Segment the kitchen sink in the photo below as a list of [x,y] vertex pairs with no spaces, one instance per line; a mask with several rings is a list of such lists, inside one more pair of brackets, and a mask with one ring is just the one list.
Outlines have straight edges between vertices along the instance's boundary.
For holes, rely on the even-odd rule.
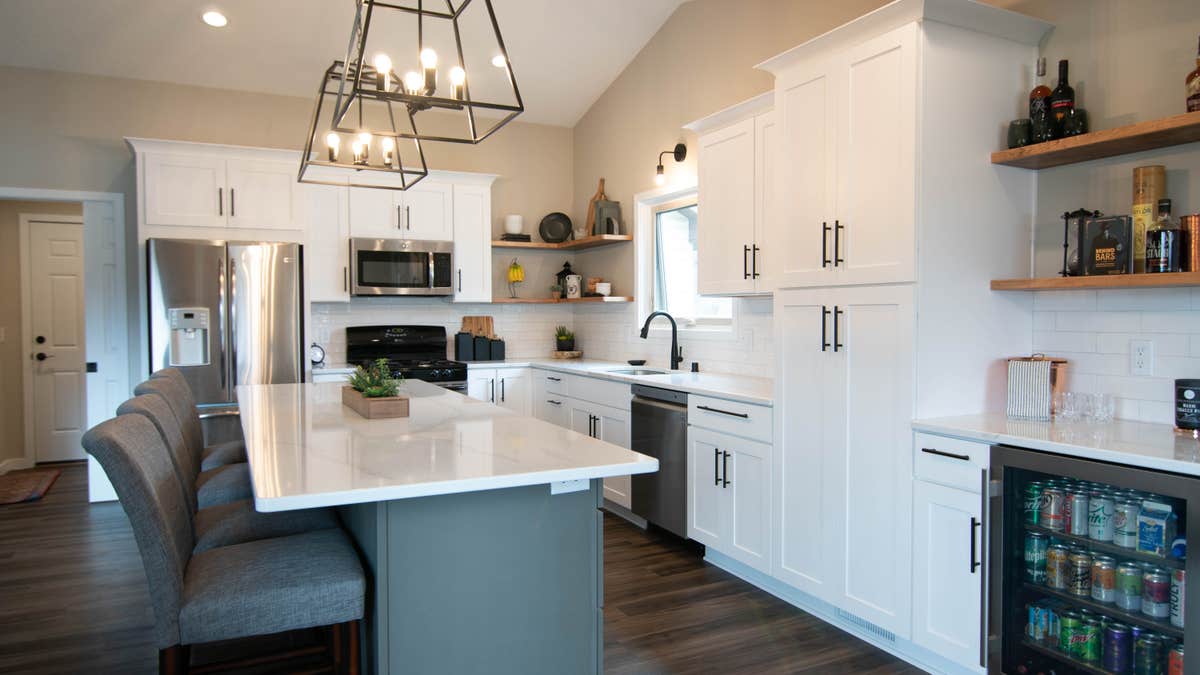
[[658,370],[641,368],[627,368],[623,369],[615,369],[604,371],[612,374],[638,376],[655,375],[667,374],[665,373],[667,372]]

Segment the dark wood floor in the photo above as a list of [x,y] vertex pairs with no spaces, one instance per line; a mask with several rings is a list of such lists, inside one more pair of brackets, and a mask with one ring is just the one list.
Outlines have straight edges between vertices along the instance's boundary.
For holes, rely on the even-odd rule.
[[[641,530],[611,515],[605,518],[605,664],[608,673],[914,673],[921,672],[702,561],[694,549],[669,536]],[[154,673],[157,655],[152,642],[152,614],[138,550],[124,513],[117,503],[88,505],[85,467],[69,466],[43,501],[0,507],[0,673]]]

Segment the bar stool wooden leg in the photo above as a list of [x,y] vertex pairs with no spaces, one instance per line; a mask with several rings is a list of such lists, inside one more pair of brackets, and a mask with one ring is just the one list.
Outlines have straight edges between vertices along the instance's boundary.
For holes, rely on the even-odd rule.
[[190,647],[182,645],[175,645],[159,651],[159,671],[160,675],[187,675],[189,669],[190,655]]
[[359,635],[360,623],[357,619],[344,623],[347,632],[346,649],[347,675],[359,675],[360,671],[360,652]]

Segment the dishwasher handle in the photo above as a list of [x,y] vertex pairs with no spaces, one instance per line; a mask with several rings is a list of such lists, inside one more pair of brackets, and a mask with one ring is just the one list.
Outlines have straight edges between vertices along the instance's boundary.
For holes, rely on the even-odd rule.
[[687,406],[657,400],[634,395],[632,402],[633,405],[642,405],[660,409],[672,413],[684,415],[686,418]]

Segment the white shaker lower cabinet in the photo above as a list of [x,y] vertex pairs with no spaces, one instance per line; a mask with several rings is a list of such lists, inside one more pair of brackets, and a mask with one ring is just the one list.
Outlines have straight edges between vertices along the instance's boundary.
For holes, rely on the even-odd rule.
[[467,396],[478,400],[490,402],[494,402],[495,369],[472,369],[468,369],[467,384]]
[[982,494],[917,480],[913,489],[914,520],[913,527],[913,612],[912,642],[982,674],[983,644],[983,589],[987,587],[984,578],[986,571],[982,563],[986,547]]
[[771,445],[693,426],[688,427],[688,537],[732,558],[764,572],[770,571],[770,537],[769,526]]
[[561,427],[569,427],[569,404],[565,397],[558,394],[548,393],[543,397],[535,398],[532,403],[532,409],[534,417]]
[[513,411],[520,415],[529,415],[531,410],[530,401],[530,372],[528,368],[493,368],[477,369],[473,368],[468,370],[467,385],[467,395],[472,398],[490,402]]
[[[576,432],[626,448],[630,448],[630,420],[628,411],[590,402],[567,398],[565,403],[568,426]],[[609,500],[627,509],[631,507],[631,479],[628,475],[604,479],[604,497]],[[586,380],[578,379],[572,382],[586,382]]]
[[771,569],[776,577],[899,636],[907,637],[910,628],[911,534],[911,431],[913,384],[913,289],[909,286],[866,286],[776,292],[774,312],[777,344],[787,346],[780,351],[780,372],[776,380],[772,524],[779,538]]

